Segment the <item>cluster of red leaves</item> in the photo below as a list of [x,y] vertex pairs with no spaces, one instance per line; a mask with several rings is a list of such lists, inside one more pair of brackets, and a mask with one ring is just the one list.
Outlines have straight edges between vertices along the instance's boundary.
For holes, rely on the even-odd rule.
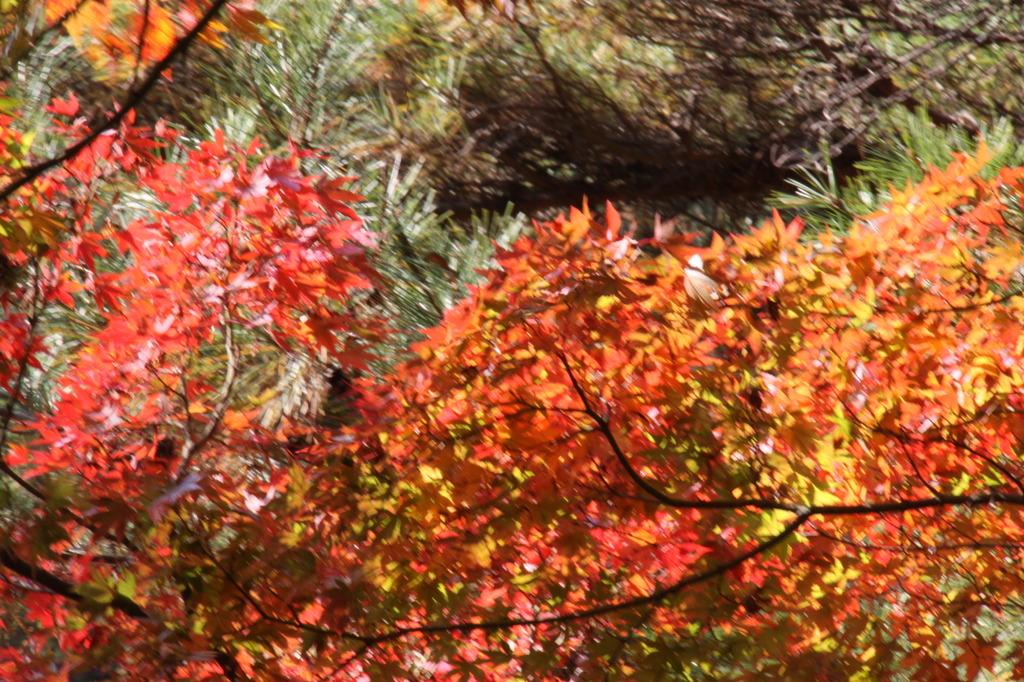
[[[347,179],[306,178],[298,169],[300,153],[286,159],[261,157],[258,143],[239,149],[218,137],[191,150],[176,148],[170,134],[129,127],[104,135],[46,180],[48,191],[33,197],[42,210],[63,211],[64,220],[42,259],[31,241],[14,234],[3,246],[9,267],[24,271],[0,290],[4,312],[0,325],[0,386],[13,401],[3,400],[3,470],[23,498],[39,505],[21,514],[12,506],[0,537],[0,563],[13,579],[0,589],[17,595],[28,630],[0,669],[6,679],[29,679],[52,666],[54,640],[67,665],[101,665],[112,653],[133,675],[168,674],[187,680],[224,672],[226,655],[245,671],[247,642],[282,659],[271,667],[288,672],[290,652],[301,647],[301,634],[250,631],[260,608],[290,621],[304,591],[320,596],[320,583],[303,584],[309,560],[295,547],[302,541],[316,546],[313,520],[325,515],[303,501],[311,453],[300,462],[291,444],[303,432],[273,433],[259,427],[257,397],[245,391],[283,355],[302,355],[360,370],[381,328],[351,305],[353,293],[369,288],[374,275],[363,253],[372,240],[346,202],[361,198],[343,187]],[[14,417],[30,382],[29,373],[45,368],[53,382],[53,405],[34,416]],[[81,133],[74,101],[51,106],[57,132],[72,137]],[[240,586],[258,573],[276,595],[245,606],[249,596]],[[66,309],[74,309],[73,326],[60,327]],[[86,615],[111,614],[91,624]]]

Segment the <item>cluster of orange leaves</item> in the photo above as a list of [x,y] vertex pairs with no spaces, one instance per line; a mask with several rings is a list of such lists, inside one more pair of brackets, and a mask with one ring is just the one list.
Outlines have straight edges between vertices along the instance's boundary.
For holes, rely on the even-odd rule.
[[[209,8],[209,2],[193,0],[45,0],[45,19],[49,25],[60,25],[74,39],[76,47],[102,75],[120,80],[137,76],[139,68],[145,68],[165,58],[184,34],[192,28]],[[234,0],[226,5],[223,18],[214,19],[200,37],[201,41],[216,47],[223,47],[225,36],[232,35],[238,38],[266,43],[262,30],[278,27],[255,8],[252,0]]]
[[[801,235],[801,225],[775,217],[753,232],[697,250],[678,237],[662,244],[656,258],[623,230],[611,206],[603,224],[585,210],[537,228],[537,234],[498,256],[497,271],[416,348],[421,357],[395,372],[398,395],[385,436],[389,457],[407,470],[400,512],[421,539],[428,580],[421,598],[428,604],[447,570],[468,585],[460,619],[475,645],[464,664],[503,661],[498,643],[515,654],[499,676],[520,675],[531,656],[593,674],[608,667],[630,679],[646,670],[701,670],[743,679],[849,676],[875,680],[903,667],[922,679],[953,679],[992,667],[998,651],[1024,674],[1024,651],[1014,635],[985,628],[986,620],[1014,614],[1024,584],[1020,570],[1024,468],[1020,463],[1024,400],[1024,262],[1020,241],[1024,171],[1006,169],[988,181],[979,177],[988,154],[984,148],[894,195],[889,206],[852,224],[846,234]],[[721,307],[709,310],[686,295],[685,267],[694,253],[729,291]]]

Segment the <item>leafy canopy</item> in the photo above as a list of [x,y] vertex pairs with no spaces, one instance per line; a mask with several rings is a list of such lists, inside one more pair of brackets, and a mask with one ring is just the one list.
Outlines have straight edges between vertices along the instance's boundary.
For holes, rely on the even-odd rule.
[[[1019,617],[1021,539],[1024,280],[1021,236],[1024,168],[985,173],[986,147],[899,190],[881,210],[811,236],[776,216],[751,233],[697,248],[687,235],[637,241],[609,205],[602,221],[586,208],[543,225],[497,256],[497,267],[413,347],[413,357],[375,375],[375,349],[396,336],[373,302],[383,279],[373,266],[377,242],[351,205],[362,201],[344,178],[303,172],[310,151],[232,145],[221,135],[189,145],[164,126],[136,126],[129,112],[90,133],[74,97],[50,104],[50,138],[81,141],[81,151],[29,178],[31,140],[19,132],[14,111],[0,122],[0,175],[11,190],[0,214],[0,590],[4,604],[0,675],[13,680],[104,673],[136,679],[805,679],[973,678],[983,671],[1024,678],[1021,634],[1004,620]],[[160,28],[159,3],[87,2],[78,49],[116,77],[170,54],[88,41],[118,31],[97,13],[112,11],[129,28],[141,10]],[[288,367],[330,374],[324,399],[344,402],[329,421],[306,411],[267,411]],[[721,299],[692,297],[698,275],[721,283]],[[175,35],[197,23],[177,17]]]
[[[984,148],[894,195],[891,205],[854,223],[844,238],[825,232],[801,241],[801,225],[774,219],[752,233],[696,250],[679,237],[661,244],[669,254],[650,259],[622,229],[612,208],[602,225],[585,210],[545,226],[500,257],[500,269],[418,347],[421,358],[396,372],[393,420],[379,437],[393,462],[405,464],[412,478],[394,504],[423,557],[399,583],[419,590],[417,603],[432,604],[444,593],[444,619],[426,607],[419,616],[427,648],[440,630],[467,638],[459,654],[478,666],[501,661],[499,679],[524,675],[533,663],[578,669],[584,679],[608,668],[627,679],[671,671],[682,677],[819,679],[830,673],[875,680],[909,669],[921,679],[953,679],[991,668],[1000,651],[1021,672],[1017,632],[992,630],[991,620],[1015,614],[1022,582],[1017,570],[1023,491],[1020,453],[1022,262],[1019,227],[1022,170],[1005,170],[990,181],[978,177],[988,152]],[[694,253],[731,292],[722,307],[710,310],[687,295],[687,267]]]
[[[869,680],[903,670],[939,680],[1020,662],[1015,631],[991,628],[992,619],[1014,614],[1022,583],[1016,568],[1021,524],[1021,246],[1018,233],[1024,169],[981,179],[985,148],[899,192],[883,211],[857,220],[843,238],[826,231],[801,240],[801,225],[775,218],[753,232],[697,250],[686,237],[662,238],[659,256],[627,234],[611,206],[603,223],[585,209],[545,225],[498,256],[498,267],[385,377],[357,381],[358,424],[322,425],[287,417],[272,429],[258,419],[268,383],[259,374],[291,352],[363,369],[385,328],[360,302],[376,278],[365,257],[374,242],[355,217],[343,179],[302,176],[293,158],[262,156],[257,142],[242,150],[216,137],[172,160],[173,135],[123,125],[7,207],[6,259],[19,273],[2,288],[5,518],[0,554],[9,601],[23,607],[4,659],[4,675],[31,679],[54,665],[104,667],[138,676],[261,678],[510,678],[542,675],[758,679],[832,671]],[[707,306],[687,293],[694,254],[723,286],[721,306]],[[15,412],[44,367],[58,374],[50,406]],[[100,190],[114,176],[134,185],[139,217],[118,222],[123,198]],[[53,103],[56,127],[76,125],[74,102]],[[65,226],[53,234],[16,216],[25,209]],[[64,340],[59,368],[49,356],[57,340]]]

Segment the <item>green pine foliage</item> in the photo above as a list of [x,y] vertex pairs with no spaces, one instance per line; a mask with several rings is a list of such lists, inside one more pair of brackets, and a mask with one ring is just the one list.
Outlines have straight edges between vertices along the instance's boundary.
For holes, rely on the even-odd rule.
[[358,188],[369,199],[363,208],[370,226],[381,235],[376,265],[389,281],[388,303],[399,328],[411,330],[436,325],[445,311],[467,295],[466,286],[480,280],[478,270],[489,266],[494,244],[506,247],[524,230],[525,220],[510,208],[501,214],[483,213],[473,215],[465,226],[455,223],[448,214],[438,214],[431,191],[422,191],[423,161],[404,164],[401,156],[397,154],[390,164],[373,165]]
[[982,174],[990,176],[1003,167],[1024,165],[1024,145],[1019,134],[1006,119],[999,119],[992,125],[982,124],[978,135],[958,127],[945,128],[935,125],[922,110],[914,114],[897,110],[891,113],[889,124],[884,131],[869,138],[864,145],[863,159],[854,164],[855,172],[841,179],[834,165],[824,153],[816,167],[800,170],[795,178],[789,181],[789,189],[773,194],[770,203],[791,216],[798,215],[807,222],[809,231],[821,229],[827,226],[837,230],[849,224],[854,217],[878,210],[890,199],[892,188],[899,189],[922,180],[928,168],[947,166],[955,153],[973,154],[982,140],[993,155]]

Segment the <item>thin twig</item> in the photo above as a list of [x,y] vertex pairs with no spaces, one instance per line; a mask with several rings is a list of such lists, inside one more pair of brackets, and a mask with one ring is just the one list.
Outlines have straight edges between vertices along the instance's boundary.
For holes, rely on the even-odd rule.
[[151,0],[144,0],[143,16],[143,20],[139,35],[136,56],[136,60],[133,71],[132,80],[132,87],[134,87],[138,77],[139,69],[142,63],[146,36],[149,30],[150,25],[151,5]]
[[[234,342],[231,297],[229,291],[224,291],[221,317],[223,341],[226,357],[226,368],[217,404],[206,428],[200,437],[186,447],[185,456],[177,478],[178,484],[186,476],[197,454],[215,435],[221,424],[230,404],[237,375],[238,358]],[[228,247],[225,265],[225,270],[229,271],[233,263],[233,224],[227,224],[225,237]]]

